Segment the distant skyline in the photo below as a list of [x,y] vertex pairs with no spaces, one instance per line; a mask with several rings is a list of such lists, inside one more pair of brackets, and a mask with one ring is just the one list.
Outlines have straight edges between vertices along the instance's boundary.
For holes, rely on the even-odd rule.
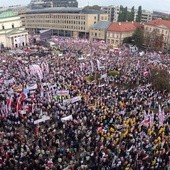
[[[126,6],[130,8],[133,6],[136,8],[141,5],[142,7],[142,9],[151,10],[158,10],[163,11],[170,12],[170,0],[136,0],[103,0],[105,1],[99,0],[78,0],[79,6],[80,7],[87,6],[89,4],[90,6],[95,5],[103,6],[114,5],[121,5]],[[12,0],[6,1],[8,0],[0,0],[0,6],[5,6],[18,5],[26,5],[30,3],[30,0],[15,0],[17,1]]]

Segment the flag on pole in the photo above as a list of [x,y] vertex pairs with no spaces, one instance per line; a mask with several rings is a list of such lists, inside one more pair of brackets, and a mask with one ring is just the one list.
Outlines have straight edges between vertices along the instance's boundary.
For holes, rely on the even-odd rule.
[[144,118],[142,122],[141,123],[141,127],[143,125],[144,126],[148,126],[149,122],[149,116],[144,109]]
[[150,115],[150,127],[152,127],[154,122],[154,112],[152,110],[152,113]]
[[163,114],[160,104],[159,106],[158,115],[158,119],[159,127],[163,126],[163,118],[164,112]]

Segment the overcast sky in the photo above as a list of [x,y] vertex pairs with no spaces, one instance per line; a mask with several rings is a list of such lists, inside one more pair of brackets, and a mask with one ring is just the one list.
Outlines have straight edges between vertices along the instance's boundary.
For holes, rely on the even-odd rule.
[[[130,7],[135,6],[135,8],[138,8],[139,5],[141,5],[143,9],[154,10],[169,11],[170,13],[170,0],[78,0],[80,8],[82,6],[91,5],[95,5],[95,4],[103,6],[112,5],[121,5]],[[0,6],[20,5],[26,5],[31,1],[29,0],[0,0]]]

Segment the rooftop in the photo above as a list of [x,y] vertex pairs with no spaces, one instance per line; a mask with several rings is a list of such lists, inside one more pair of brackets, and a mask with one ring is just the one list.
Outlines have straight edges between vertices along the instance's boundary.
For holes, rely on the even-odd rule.
[[120,23],[116,22],[114,22],[109,26],[108,31],[123,32],[135,31],[137,27],[138,27],[142,26],[138,23],[134,22],[118,22]]
[[52,8],[36,9],[24,12],[27,14],[35,14],[40,13],[38,14],[43,13],[76,13],[91,14],[96,14],[105,13],[102,11],[90,9],[85,9],[74,7],[54,7],[56,8]]
[[147,23],[146,24],[146,25],[155,26],[164,26],[170,28],[170,21],[166,20],[158,19],[154,20],[153,20]]
[[0,13],[0,19],[13,17],[16,16],[18,16],[18,14],[12,11],[4,11]]
[[110,26],[111,22],[107,21],[99,21],[93,25],[92,28],[97,29],[101,29],[105,30],[106,29]]

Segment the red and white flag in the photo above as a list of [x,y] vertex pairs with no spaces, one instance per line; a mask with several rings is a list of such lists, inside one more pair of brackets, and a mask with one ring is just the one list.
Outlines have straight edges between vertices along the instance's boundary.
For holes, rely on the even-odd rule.
[[165,120],[165,116],[164,109],[162,111],[160,104],[159,107],[158,117],[159,123],[159,127],[163,126],[164,120]]
[[144,126],[148,126],[149,122],[149,116],[144,109],[144,118],[142,122],[141,123],[141,127],[143,125]]
[[11,110],[11,105],[13,101],[13,96],[12,96],[6,100],[6,102],[7,108],[10,113]]
[[19,110],[23,109],[22,108],[22,101],[26,99],[28,97],[23,93],[21,93],[17,101],[16,113],[18,114]]
[[150,116],[150,127],[152,127],[154,122],[154,113],[153,110]]

